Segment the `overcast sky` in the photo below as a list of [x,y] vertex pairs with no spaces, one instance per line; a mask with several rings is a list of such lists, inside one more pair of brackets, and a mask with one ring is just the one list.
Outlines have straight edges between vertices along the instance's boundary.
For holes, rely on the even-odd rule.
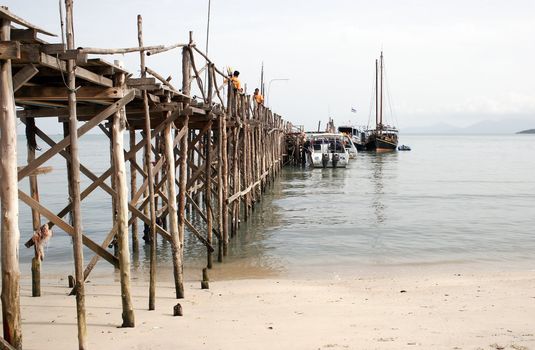
[[[227,66],[240,70],[242,80],[251,92],[259,83],[261,62],[265,64],[266,90],[271,79],[286,78],[290,81],[274,81],[269,90],[269,102],[273,110],[296,124],[303,124],[309,129],[317,126],[319,119],[324,124],[329,111],[337,123],[367,124],[370,112],[375,60],[383,47],[392,108],[399,128],[446,123],[458,126],[466,126],[485,119],[521,118],[535,120],[535,0],[463,0],[434,1],[428,0],[396,1],[314,1],[272,0],[268,1],[212,0],[209,54],[220,68]],[[204,51],[208,1],[154,0],[76,0],[75,5],[76,46],[111,48],[137,46],[136,15],[143,15],[145,45],[168,44],[187,41],[189,29],[194,32],[194,39]],[[3,0],[11,11],[40,27],[60,34],[58,0]],[[180,50],[147,58],[147,65],[165,75],[172,75],[177,85],[180,80]],[[121,57],[130,71],[140,74],[137,53]],[[47,38],[51,42],[58,42],[59,38]],[[357,108],[356,114],[350,112],[352,106]]]

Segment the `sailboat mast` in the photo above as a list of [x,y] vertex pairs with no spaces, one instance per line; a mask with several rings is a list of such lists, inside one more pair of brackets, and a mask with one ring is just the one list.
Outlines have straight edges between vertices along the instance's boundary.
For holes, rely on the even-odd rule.
[[375,97],[376,121],[376,130],[378,129],[379,123],[379,100],[378,102],[379,94],[379,90],[378,83],[379,85],[378,78],[378,61],[376,58],[375,67],[376,75],[375,80],[376,84],[375,91]]
[[380,119],[381,131],[383,128],[383,53],[381,50],[380,63]]
[[260,87],[260,91],[261,95],[264,95],[264,64],[262,61],[261,72]]

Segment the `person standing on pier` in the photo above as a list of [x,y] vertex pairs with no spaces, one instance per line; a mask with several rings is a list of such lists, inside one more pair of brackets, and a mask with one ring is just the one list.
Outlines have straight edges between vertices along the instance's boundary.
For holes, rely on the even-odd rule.
[[239,93],[243,93],[243,88],[241,87],[241,83],[238,77],[239,77],[239,71],[234,71],[230,79],[235,91]]
[[254,98],[258,106],[263,105],[264,101],[264,97],[260,94],[260,92],[258,88],[257,87],[254,91]]

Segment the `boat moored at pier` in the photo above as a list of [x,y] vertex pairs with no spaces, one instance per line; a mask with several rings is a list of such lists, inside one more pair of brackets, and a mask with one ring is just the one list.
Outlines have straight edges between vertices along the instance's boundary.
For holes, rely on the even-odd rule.
[[357,151],[350,138],[344,134],[328,133],[307,133],[307,140],[309,144],[310,157],[309,162],[315,168],[345,168],[349,162],[350,156],[350,151],[356,155]]

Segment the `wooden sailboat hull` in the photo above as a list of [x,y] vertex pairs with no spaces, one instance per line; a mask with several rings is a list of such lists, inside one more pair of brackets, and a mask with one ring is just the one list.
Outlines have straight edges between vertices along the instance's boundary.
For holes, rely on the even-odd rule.
[[367,140],[365,146],[366,150],[371,151],[393,151],[397,150],[397,143],[398,145],[397,137],[386,137],[382,135],[370,135]]
[[397,143],[398,145],[397,139],[393,140],[388,140],[384,138],[378,136],[375,140],[375,147],[376,151],[393,151],[397,150]]

